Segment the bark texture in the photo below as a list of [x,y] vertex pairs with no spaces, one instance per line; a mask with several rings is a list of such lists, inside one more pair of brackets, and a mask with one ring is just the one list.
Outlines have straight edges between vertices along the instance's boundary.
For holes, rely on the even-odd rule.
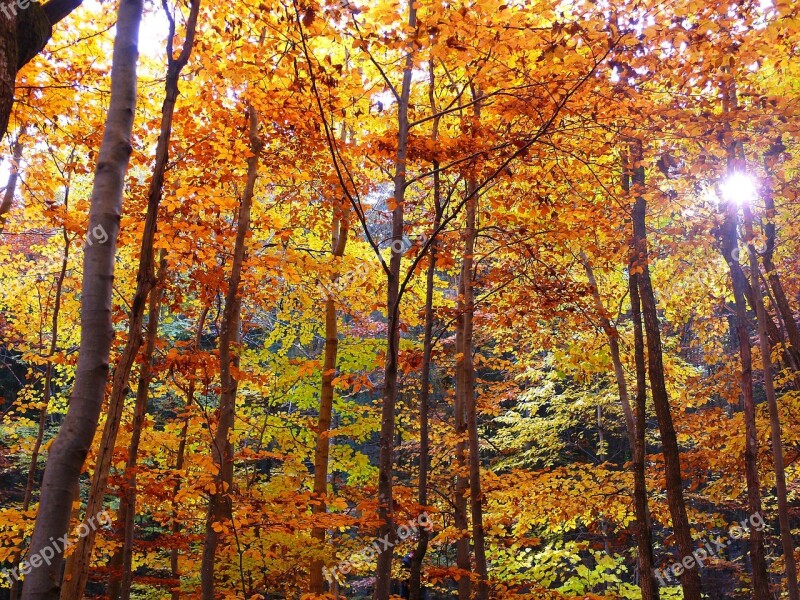
[[[170,15],[170,32],[167,49],[168,64],[159,138],[157,144],[153,175],[149,184],[147,208],[137,270],[137,285],[131,305],[126,343],[114,372],[112,386],[106,418],[84,519],[90,519],[102,510],[113,454],[128,391],[130,374],[143,341],[142,330],[148,296],[156,283],[154,260],[154,243],[157,230],[159,206],[163,195],[164,178],[169,159],[169,149],[174,111],[179,91],[178,84],[181,71],[188,61],[193,46],[200,0],[193,0],[187,22],[185,42],[178,58],[173,57],[173,42],[175,35],[175,24]],[[62,590],[61,600],[69,600],[82,597],[88,577],[90,561],[97,533],[91,528],[89,534],[79,539],[67,567],[67,573]]]
[[[409,119],[408,115],[413,66],[414,47],[412,43],[408,49],[404,66],[402,85],[398,100],[398,144],[395,161],[392,220],[392,250],[387,277],[387,348],[384,372],[384,389],[381,412],[381,425],[379,438],[378,515],[381,522],[379,537],[394,536],[393,477],[395,419],[395,409],[398,393],[398,382],[400,299],[401,254],[394,246],[402,242],[404,222],[404,197],[406,185],[406,165],[408,150]],[[374,600],[388,600],[390,591],[392,554],[391,549],[378,554]],[[408,24],[414,30],[417,24],[416,7],[413,3],[409,5]]]
[[[97,425],[108,378],[110,348],[114,335],[111,314],[114,261],[122,204],[124,181],[131,152],[131,135],[136,105],[137,81],[138,36],[142,12],[142,0],[120,0],[112,63],[110,103],[92,191],[87,243],[84,256],[81,303],[81,336],[77,369],[68,412],[50,449],[43,481],[40,503],[30,549],[31,553],[37,553],[67,532],[75,492]],[[59,548],[57,559],[32,571],[25,581],[23,600],[54,600],[59,597],[63,548]],[[92,232],[103,232],[102,237],[94,236]]]
[[[667,498],[680,560],[692,554],[694,547],[683,494],[680,460],[680,452],[674,427],[665,380],[660,329],[655,298],[649,273],[646,221],[646,202],[643,196],[645,179],[645,172],[642,163],[641,145],[636,141],[632,146],[632,180],[631,190],[635,197],[632,219],[635,254],[632,261],[632,270],[637,276],[647,342],[648,374],[661,438],[664,461]],[[698,569],[688,569],[681,574],[680,580],[685,600],[701,600],[701,584]]]

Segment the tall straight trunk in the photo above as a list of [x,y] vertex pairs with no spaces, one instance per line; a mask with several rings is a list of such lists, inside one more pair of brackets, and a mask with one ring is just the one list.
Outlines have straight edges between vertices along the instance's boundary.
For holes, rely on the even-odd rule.
[[[744,287],[747,283],[738,260],[737,225],[736,207],[731,203],[726,209],[725,219],[720,229],[721,250],[730,270],[735,306],[735,325],[741,369],[740,380],[745,427],[746,442],[744,456],[748,501],[748,512],[752,515],[761,513],[760,485],[757,462],[758,454],[758,441],[753,393],[752,368],[752,359],[749,334],[747,328],[747,319]],[[750,533],[750,555],[753,573],[753,597],[757,600],[765,600],[770,597],[762,532],[753,529]]]
[[239,358],[232,348],[239,340],[241,310],[240,285],[246,250],[246,239],[250,229],[251,208],[258,171],[259,159],[263,144],[258,132],[259,126],[258,113],[252,105],[247,106],[251,155],[247,161],[248,166],[246,185],[241,200],[231,269],[225,301],[219,339],[220,385],[220,394],[217,429],[214,435],[212,446],[212,456],[218,471],[215,478],[215,491],[210,495],[201,568],[201,592],[203,600],[215,600],[215,558],[221,535],[214,526],[232,520],[232,490],[234,466],[234,459],[230,436],[234,426],[235,406],[238,382],[234,375],[239,366]]
[[[430,394],[430,377],[432,361],[434,310],[433,312],[433,299],[437,254],[438,240],[434,239],[429,248],[429,260],[426,276],[425,309],[423,341],[423,355],[420,379],[419,422],[419,438],[420,442],[419,461],[418,504],[423,507],[428,505],[428,474],[430,466],[429,412]],[[409,600],[422,600],[422,588],[421,583],[422,567],[427,550],[431,532],[424,528],[420,528],[416,547],[411,558],[409,573]],[[441,184],[438,159],[432,160],[434,220],[432,230],[437,231],[440,225],[442,216],[441,199]],[[432,114],[437,113],[434,91],[434,68],[433,61],[429,61],[430,78],[429,97]],[[432,139],[434,143],[438,138],[439,115],[433,118]]]
[[122,538],[122,545],[116,549],[109,562],[109,575],[108,596],[110,600],[126,600],[130,597],[131,575],[131,566],[134,537],[134,519],[136,512],[137,476],[138,453],[149,396],[149,390],[153,372],[153,359],[157,338],[161,306],[162,288],[165,276],[166,264],[165,252],[161,249],[158,282],[149,298],[148,317],[148,327],[135,401],[131,436],[125,469],[123,488],[120,495],[120,504],[115,529]]
[[[636,409],[634,426],[635,430],[633,450],[634,508],[636,516],[637,542],[640,577],[639,583],[643,600],[658,600],[660,595],[654,576],[653,542],[648,507],[645,471],[646,443],[646,381],[647,377],[645,357],[645,350],[639,289],[639,275],[636,270],[629,268],[629,288],[631,300],[631,309],[634,337],[634,354],[637,384],[635,401]],[[623,391],[627,395],[627,388]]]
[[[469,448],[469,465],[470,509],[472,521],[472,535],[477,581],[475,596],[477,600],[488,600],[489,589],[487,560],[485,550],[485,535],[483,525],[483,499],[480,480],[480,465],[479,442],[477,424],[477,402],[475,386],[475,372],[473,356],[474,305],[473,274],[476,218],[478,197],[474,177],[470,177],[467,187],[466,220],[463,260],[462,264],[463,316],[463,353],[460,363],[464,372],[463,399],[466,414]],[[475,104],[477,118],[478,114],[479,104]]]
[[0,141],[5,134],[9,121],[13,104],[17,69],[17,51],[16,16],[5,6],[6,10],[0,10]]
[[[680,560],[692,554],[694,547],[683,494],[680,455],[665,382],[661,338],[656,303],[649,272],[646,224],[646,202],[643,196],[645,177],[640,143],[635,141],[632,145],[632,191],[635,196],[634,207],[632,211],[634,255],[631,268],[637,275],[640,298],[647,341],[649,379],[661,438],[664,461],[667,498]],[[688,569],[683,572],[680,578],[685,600],[701,600],[701,584],[698,569]]]
[[[157,143],[154,169],[148,192],[148,200],[137,271],[137,285],[131,305],[126,343],[114,372],[109,404],[84,519],[88,521],[102,510],[114,450],[126,398],[129,388],[129,376],[142,343],[142,329],[147,298],[155,284],[153,244],[157,229],[158,212],[163,193],[164,178],[169,159],[169,148],[174,110],[179,92],[178,84],[181,71],[188,61],[193,45],[200,0],[193,0],[187,22],[185,42],[178,58],[173,57],[173,41],[175,37],[175,24],[170,15],[170,33],[168,38],[167,57],[168,62],[159,138]],[[88,577],[89,566],[96,537],[96,529],[89,527],[89,534],[79,539],[67,567],[67,574],[62,585],[61,600],[69,600],[82,597]]]
[[[758,437],[752,375],[752,358],[747,313],[746,300],[755,311],[760,300],[757,289],[750,286],[743,272],[739,259],[738,236],[738,207],[730,200],[722,208],[726,214],[718,231],[721,251],[730,271],[735,305],[735,324],[741,367],[740,381],[745,427],[745,449],[744,456],[749,515],[760,514],[762,509],[758,462]],[[752,573],[752,593],[754,600],[766,600],[771,597],[766,562],[763,532],[752,528],[750,532],[750,554]],[[729,139],[726,144],[727,166],[728,176],[744,172],[746,167],[742,141],[735,141],[729,123],[725,128]],[[723,91],[722,108],[725,115],[738,108],[735,75],[731,74]]]
[[[408,115],[414,56],[414,43],[409,42],[407,49],[401,89],[398,100],[398,144],[395,162],[392,219],[392,249],[387,276],[387,348],[384,372],[384,391],[382,401],[380,433],[379,437],[378,514],[380,520],[379,537],[394,536],[393,475],[395,419],[395,409],[398,393],[398,381],[400,300],[401,252],[397,246],[402,243],[404,223],[404,199],[406,183],[406,166],[408,151],[409,120]],[[374,600],[389,600],[391,577],[392,551],[386,550],[378,554]],[[416,4],[409,3],[408,25],[412,30],[417,28]]]
[[23,146],[21,140],[21,136],[26,132],[23,127],[18,133],[12,146],[12,156],[7,184],[3,194],[2,200],[0,200],[0,232],[1,234],[5,226],[6,216],[10,211],[13,205],[13,202],[19,177],[19,169],[22,158]]
[[[185,414],[182,425],[174,470],[178,474],[184,469],[189,422],[190,418],[189,408],[194,401],[195,391],[195,373],[191,373],[186,396]],[[170,531],[174,539],[182,528],[177,517],[177,502],[173,499],[177,498],[181,485],[182,476],[179,474],[173,488]],[[192,351],[197,351],[200,347],[203,332],[209,308],[207,304],[202,309],[198,319]],[[170,551],[170,567],[172,578],[179,581],[180,577],[178,547],[173,539]],[[180,584],[171,590],[172,600],[180,600]]]
[[591,289],[592,294],[601,325],[608,339],[620,400],[625,418],[629,443],[633,460],[631,467],[634,480],[633,500],[636,520],[637,542],[640,578],[639,582],[643,600],[656,600],[660,596],[653,574],[654,565],[645,473],[645,444],[646,422],[645,416],[646,392],[646,371],[640,302],[638,288],[638,274],[630,274],[629,279],[634,337],[634,349],[637,381],[636,398],[636,421],[631,407],[628,389],[619,349],[619,334],[608,318],[601,297],[598,284],[592,268],[586,256],[582,253],[581,258]]
[[459,600],[469,600],[472,592],[470,549],[470,539],[468,526],[467,499],[469,488],[467,449],[468,445],[467,418],[465,402],[465,372],[462,365],[465,353],[464,335],[463,278],[463,268],[458,288],[459,301],[458,306],[459,312],[456,327],[456,342],[455,347],[457,359],[454,405],[454,423],[457,440],[455,449],[456,469],[453,505],[454,509],[454,523],[458,536],[456,543],[456,565],[459,570],[457,585]]
[[[338,347],[338,332],[336,303],[332,293],[328,293],[325,305],[325,342],[320,404],[315,453],[314,490],[317,502],[312,509],[315,514],[325,513],[327,509],[325,500],[327,491],[330,439],[330,431],[334,393],[333,381],[335,376]],[[343,256],[349,232],[348,215],[339,215],[339,208],[335,206],[332,227],[332,257]],[[314,560],[311,565],[309,591],[315,594],[324,593],[323,560]],[[322,545],[325,541],[325,527],[316,526],[312,530],[312,537]]]
[[[75,489],[96,430],[108,379],[110,347],[114,336],[111,314],[115,253],[122,206],[124,180],[131,152],[131,136],[136,105],[138,37],[143,5],[142,0],[120,0],[111,76],[111,98],[92,191],[87,243],[84,256],[81,303],[81,334],[78,362],[69,408],[60,430],[49,451],[36,522],[30,548],[31,555],[38,554],[67,532]],[[56,600],[59,596],[63,548],[59,544],[55,559],[48,565],[33,569],[26,579],[23,591],[23,600]],[[71,600],[82,597],[74,594]]]
[[[790,367],[796,371],[800,371],[800,332],[788,299],[783,286],[777,266],[774,261],[774,253],[776,241],[776,228],[775,221],[777,214],[772,188],[772,179],[773,169],[769,159],[765,158],[765,169],[767,173],[767,178],[762,190],[762,195],[765,205],[767,219],[764,225],[764,229],[766,236],[766,246],[762,258],[764,268],[774,300],[775,308],[784,324],[790,347],[784,352],[790,355]],[[773,149],[773,154],[781,152],[782,143]],[[771,322],[768,314],[764,316]],[[760,289],[760,285],[753,290]]]
[[771,350],[766,330],[766,311],[762,300],[762,296],[758,258],[752,239],[752,218],[749,208],[744,207],[746,233],[748,240],[752,286],[756,302],[757,327],[764,378],[764,385],[770,417],[770,428],[774,468],[776,480],[776,491],[780,532],[783,551],[788,594],[790,600],[800,600],[798,593],[797,568],[794,556],[794,546],[789,517],[784,457],[782,446],[782,434],[780,420],[773,379],[771,355]]
[[[41,450],[48,412],[47,412],[52,392],[53,363],[52,361],[58,346],[59,318],[63,288],[63,284],[67,270],[70,246],[70,241],[67,231],[63,228],[64,248],[61,266],[56,279],[53,311],[51,321],[51,338],[47,363],[45,369],[44,385],[42,403],[39,415],[37,435],[31,455],[22,506],[23,513],[29,509],[37,471],[39,454]],[[10,600],[17,600],[20,589],[20,580],[15,580],[11,586],[10,595]],[[65,194],[65,207],[68,201],[70,187],[68,183]],[[11,561],[15,566],[20,557],[18,556]]]

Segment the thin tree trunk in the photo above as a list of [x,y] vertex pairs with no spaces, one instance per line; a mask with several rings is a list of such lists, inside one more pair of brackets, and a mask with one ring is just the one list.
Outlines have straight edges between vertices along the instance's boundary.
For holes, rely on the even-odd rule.
[[[177,504],[174,500],[177,496],[181,486],[182,477],[179,473],[184,469],[189,421],[190,419],[189,408],[194,401],[195,389],[195,383],[194,372],[190,377],[186,397],[186,412],[182,425],[174,470],[177,477],[173,490],[173,499],[170,530],[174,539],[180,531],[181,526],[177,518]],[[200,347],[201,341],[209,306],[205,305],[201,312],[198,319],[192,351],[197,351]],[[172,578],[180,581],[179,558],[178,548],[174,540],[170,549],[170,566]],[[172,600],[180,600],[180,582],[177,586],[171,590]]]
[[764,378],[764,385],[770,417],[772,451],[776,481],[776,491],[781,541],[783,550],[787,588],[790,600],[800,600],[798,593],[797,569],[794,555],[794,546],[789,517],[784,459],[782,445],[782,432],[772,373],[771,350],[766,330],[766,312],[763,304],[760,279],[760,273],[757,254],[752,239],[752,219],[749,208],[745,206],[745,225],[750,258],[751,280],[756,302],[757,327]]
[[[794,315],[782,284],[778,270],[774,260],[774,254],[776,239],[776,228],[775,221],[777,214],[771,183],[773,170],[768,157],[763,161],[768,176],[761,194],[764,199],[767,219],[764,225],[764,229],[766,236],[766,246],[762,258],[764,268],[775,302],[775,308],[784,324],[790,346],[786,351],[791,357],[789,366],[796,371],[800,371],[800,330],[795,320]],[[781,153],[782,143],[772,150]],[[769,315],[764,315],[771,322]],[[753,290],[760,289],[760,285]]]
[[619,335],[616,329],[611,323],[608,317],[600,295],[598,284],[592,268],[585,253],[581,253],[581,260],[585,270],[600,324],[608,340],[615,376],[627,429],[628,438],[632,454],[635,450],[636,442],[636,431],[633,413],[630,402],[619,346]]
[[12,147],[12,157],[7,184],[0,202],[0,233],[3,232],[7,216],[12,207],[19,176],[19,169],[22,157],[23,146],[21,142],[21,138],[26,129],[22,128],[18,133]]
[[[325,513],[327,509],[326,502],[330,441],[330,431],[334,393],[333,381],[335,376],[338,347],[337,309],[333,294],[328,293],[325,305],[325,342],[320,404],[315,454],[314,491],[317,502],[312,509],[315,514]],[[335,206],[332,227],[332,257],[343,256],[349,232],[348,215],[338,215],[339,208]],[[324,593],[323,560],[314,560],[311,565],[309,591],[314,594]],[[325,541],[325,527],[316,526],[312,530],[312,537],[322,545]]]
[[[29,509],[36,477],[39,455],[43,440],[48,412],[48,406],[51,398],[52,388],[53,366],[52,359],[58,347],[59,319],[63,286],[68,264],[70,241],[67,231],[63,228],[64,250],[61,267],[56,279],[54,302],[51,324],[51,339],[45,373],[42,406],[40,410],[37,435],[32,451],[22,506],[23,513]],[[10,595],[10,600],[17,600],[20,589],[20,582],[17,578],[11,586]],[[65,193],[65,206],[69,198],[69,184]],[[18,555],[11,563],[16,565],[20,557]]]
[[[81,335],[78,363],[72,395],[67,414],[48,454],[39,507],[30,552],[37,554],[67,533],[75,489],[96,430],[108,377],[110,348],[114,335],[111,313],[115,251],[121,213],[124,182],[131,152],[131,135],[136,104],[138,36],[142,12],[142,0],[120,0],[112,63],[110,103],[92,191],[87,244],[84,257],[81,304]],[[63,546],[59,545],[53,563],[33,570],[27,577],[23,591],[23,600],[56,600],[59,596]]]
[[[173,57],[173,41],[175,37],[175,23],[167,9],[170,22],[167,51],[168,62],[160,131],[156,149],[154,169],[148,192],[148,200],[137,272],[137,285],[131,305],[126,343],[114,373],[108,409],[84,519],[89,520],[102,510],[113,454],[126,398],[129,388],[129,377],[142,342],[142,329],[147,298],[155,284],[153,241],[157,230],[158,212],[163,193],[164,178],[169,159],[169,148],[174,110],[179,92],[178,84],[181,71],[188,61],[193,45],[200,0],[193,0],[187,22],[185,42],[178,58]],[[61,600],[69,600],[82,597],[88,577],[89,567],[97,531],[90,527],[88,535],[79,539],[67,567],[67,572],[62,589]]]
[[636,423],[630,403],[629,394],[619,347],[619,334],[608,318],[602,300],[593,270],[585,254],[581,252],[581,259],[586,272],[601,325],[608,339],[620,400],[625,418],[632,457],[631,468],[634,480],[633,498],[636,521],[638,557],[639,563],[639,582],[643,600],[657,600],[659,596],[658,588],[654,579],[652,543],[645,474],[646,392],[646,367],[644,355],[644,339],[642,329],[640,302],[638,288],[638,274],[631,274],[629,278],[634,336],[634,349],[637,383],[636,398]]
[[[408,46],[404,67],[401,91],[398,100],[398,146],[396,156],[392,217],[392,250],[387,277],[387,348],[384,372],[384,389],[381,413],[381,426],[379,438],[378,514],[380,520],[379,537],[394,536],[393,474],[395,419],[395,409],[398,393],[398,381],[400,300],[401,250],[395,246],[402,242],[404,222],[404,198],[406,183],[406,168],[409,126],[408,114],[413,68],[414,45],[412,41]],[[378,554],[374,600],[388,600],[390,591],[392,554],[390,549]],[[408,26],[416,30],[416,7],[414,3],[409,3]]]
[[[466,414],[469,449],[469,465],[470,509],[472,521],[472,535],[477,581],[475,596],[477,600],[488,600],[489,589],[488,580],[488,569],[485,551],[485,537],[483,525],[482,493],[480,479],[480,465],[479,442],[477,426],[477,401],[475,389],[475,371],[473,357],[473,338],[474,308],[473,273],[476,218],[478,197],[474,178],[470,177],[467,188],[469,199],[466,204],[466,221],[463,260],[462,264],[463,318],[463,353],[460,363],[463,373],[463,402]],[[479,116],[479,104],[475,104],[476,121]]]
[[459,536],[456,541],[456,565],[459,570],[457,581],[458,596],[459,600],[469,600],[472,592],[470,549],[470,538],[468,525],[467,500],[469,489],[469,469],[467,456],[468,438],[464,388],[464,370],[461,364],[465,353],[463,320],[464,314],[462,302],[463,294],[463,269],[459,279],[458,292],[459,298],[455,348],[457,360],[454,405],[454,424],[457,441],[455,449],[455,458],[456,468],[453,504],[454,508],[454,524]]
[[[753,394],[751,343],[747,325],[746,298],[755,311],[760,299],[755,291],[761,288],[751,288],[743,272],[739,259],[737,227],[738,223],[738,207],[730,200],[723,208],[726,214],[718,232],[721,251],[730,271],[735,305],[735,320],[741,367],[740,381],[745,427],[745,449],[744,456],[749,515],[761,514],[762,507],[758,466],[758,439],[755,404]],[[754,600],[767,600],[771,597],[766,562],[763,532],[751,527],[749,538],[752,573],[752,591]],[[733,140],[726,144],[728,176],[745,170],[744,148],[741,142]],[[736,109],[738,102],[735,81],[732,77],[723,93],[722,113],[727,114]],[[728,124],[725,131],[732,140],[732,134]]]
[[[434,239],[429,248],[429,260],[426,277],[425,314],[423,341],[423,356],[421,370],[419,412],[420,441],[418,495],[418,504],[423,507],[428,505],[428,474],[430,466],[429,412],[430,394],[430,376],[432,361],[434,311],[433,310],[433,299],[437,254],[438,240]],[[420,528],[416,547],[412,555],[409,573],[409,600],[422,600],[422,588],[421,583],[422,567],[429,543],[430,533],[426,528]],[[438,160],[432,160],[434,218],[432,230],[437,232],[442,218],[441,197],[441,185]],[[430,77],[429,98],[433,115],[437,113],[434,92],[434,70],[433,61],[429,61]],[[439,116],[433,118],[432,137],[434,143],[438,138]]]
[[[752,360],[749,334],[747,330],[747,321],[744,285],[747,283],[738,260],[736,216],[736,208],[732,204],[727,207],[724,222],[720,230],[721,236],[721,250],[730,270],[735,306],[735,326],[738,343],[741,368],[740,379],[745,426],[746,443],[744,457],[748,498],[748,510],[751,515],[761,513],[760,485],[757,464],[758,448],[752,375]],[[769,592],[762,532],[753,529],[750,533],[750,552],[753,574],[753,597],[757,600],[764,600],[770,597]]]
[[[640,294],[639,293],[639,275],[636,268],[629,268],[629,284],[634,340],[634,354],[637,384],[635,402],[636,406],[634,443],[633,448],[634,506],[637,522],[637,544],[639,557],[640,588],[642,592],[642,600],[658,600],[660,594],[654,576],[653,541],[649,515],[645,471],[646,441],[646,368]],[[622,385],[626,384],[623,376]],[[627,388],[623,391],[627,395]]]
[[247,161],[248,166],[246,186],[241,199],[233,257],[219,340],[220,384],[221,388],[218,422],[212,445],[212,455],[218,470],[215,479],[215,491],[210,495],[201,568],[201,592],[203,600],[215,600],[215,558],[221,535],[214,526],[221,525],[232,519],[232,492],[234,459],[230,436],[234,426],[235,407],[238,382],[234,375],[239,363],[238,351],[234,351],[233,346],[238,343],[241,313],[240,283],[245,257],[246,239],[250,229],[251,208],[258,171],[259,157],[263,144],[258,132],[259,124],[258,113],[252,105],[247,106],[251,155]]
[[[635,255],[632,262],[633,270],[638,276],[638,283],[647,340],[649,379],[661,437],[664,460],[667,498],[680,560],[687,556],[691,556],[694,549],[683,493],[679,449],[673,423],[665,381],[660,330],[655,299],[649,272],[646,226],[646,202],[643,196],[645,176],[640,142],[632,144],[632,184],[631,189],[635,196],[634,208],[632,214]],[[701,600],[701,584],[698,569],[687,569],[679,576],[685,600]]]
[[165,251],[161,250],[157,284],[149,297],[148,320],[148,328],[134,407],[132,430],[124,476],[123,488],[120,494],[120,505],[114,530],[122,537],[122,544],[112,556],[109,562],[109,572],[108,597],[112,600],[126,600],[130,597],[131,575],[131,566],[134,538],[134,523],[137,489],[137,468],[139,447],[149,396],[149,387],[152,380],[153,360],[157,337],[161,306],[162,288],[165,276],[166,264]]

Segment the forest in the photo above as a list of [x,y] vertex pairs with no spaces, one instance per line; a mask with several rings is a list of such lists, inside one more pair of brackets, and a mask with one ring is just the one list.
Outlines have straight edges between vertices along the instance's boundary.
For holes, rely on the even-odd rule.
[[800,599],[800,147],[800,2],[790,0],[0,0],[0,600],[331,600]]

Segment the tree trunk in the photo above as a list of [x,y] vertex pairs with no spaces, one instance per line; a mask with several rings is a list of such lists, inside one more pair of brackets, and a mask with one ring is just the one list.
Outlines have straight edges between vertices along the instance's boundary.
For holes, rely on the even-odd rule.
[[458,596],[459,600],[470,600],[472,589],[470,551],[470,538],[468,526],[467,497],[469,491],[468,464],[466,453],[468,443],[467,420],[464,389],[466,384],[464,377],[465,373],[462,365],[466,349],[464,343],[463,270],[462,268],[458,289],[459,302],[457,308],[459,312],[456,324],[456,381],[454,403],[454,423],[457,440],[455,451],[456,470],[453,505],[454,509],[454,525],[459,534],[456,544],[456,565],[459,570],[457,581]]
[[[387,277],[387,348],[384,372],[384,389],[381,413],[381,426],[379,438],[378,515],[381,523],[378,535],[384,539],[394,536],[393,493],[393,473],[395,418],[395,409],[398,392],[399,328],[400,312],[399,314],[401,265],[402,251],[395,246],[402,243],[404,223],[404,198],[406,183],[406,164],[408,152],[408,137],[409,127],[408,112],[413,68],[414,42],[408,44],[400,95],[398,99],[398,146],[396,156],[392,217],[392,250]],[[378,554],[374,600],[388,600],[390,591],[392,550],[386,550]],[[416,29],[416,6],[412,2],[409,6],[408,26]]]
[[[419,459],[418,504],[424,508],[428,503],[428,474],[430,467],[430,446],[429,429],[430,377],[432,361],[434,310],[433,312],[433,300],[437,255],[438,240],[434,239],[429,248],[429,261],[426,276],[425,315],[423,339],[423,355],[420,378],[419,425],[420,450]],[[422,567],[429,543],[430,533],[426,528],[420,528],[416,547],[412,555],[409,573],[409,600],[422,600]],[[442,216],[441,197],[441,184],[438,160],[434,159],[432,163],[433,175],[433,194],[434,216],[432,230],[437,231],[440,225]],[[434,66],[431,60],[429,64],[430,76],[429,97],[432,113],[437,114],[434,92]],[[440,119],[437,115],[433,120],[432,141],[438,140],[438,127]]]
[[[326,298],[325,311],[325,343],[320,404],[315,454],[314,491],[317,502],[312,509],[315,514],[326,513],[326,503],[330,440],[330,431],[334,393],[333,381],[335,376],[338,347],[338,332],[336,302],[330,292]],[[343,256],[349,232],[348,215],[338,216],[339,208],[335,206],[332,227],[332,257]],[[323,561],[316,560],[311,563],[309,591],[314,594],[322,594],[326,588],[323,573]],[[312,538],[318,541],[321,547],[325,541],[325,527],[316,526],[312,530]],[[331,282],[335,284],[335,279]]]
[[601,325],[608,339],[619,396],[626,422],[629,443],[633,460],[631,467],[634,480],[634,489],[633,496],[636,521],[638,557],[640,578],[639,582],[643,600],[658,600],[659,593],[653,574],[652,534],[650,524],[645,474],[646,392],[646,371],[640,302],[638,288],[638,274],[631,274],[629,279],[634,337],[634,348],[637,382],[636,399],[636,423],[630,403],[629,394],[619,347],[619,334],[608,318],[601,297],[598,284],[586,255],[582,252],[581,259],[591,288],[592,294]]
[[[633,167],[631,189],[635,196],[632,218],[635,254],[632,261],[632,270],[637,276],[647,341],[649,379],[661,437],[664,460],[667,498],[680,560],[692,554],[694,548],[683,495],[680,462],[680,453],[674,428],[665,381],[660,331],[656,304],[649,271],[646,226],[646,202],[643,196],[645,176],[640,142],[635,142],[632,146]],[[701,600],[701,584],[698,569],[686,569],[680,577],[685,600]]]
[[149,387],[152,380],[153,359],[157,338],[166,265],[165,251],[161,250],[157,285],[150,295],[148,313],[148,328],[134,407],[134,415],[122,490],[120,494],[120,504],[115,529],[122,538],[122,544],[112,556],[109,562],[109,572],[108,597],[112,600],[126,600],[130,597],[131,575],[131,566],[134,538],[134,518],[136,513],[137,475],[138,452],[149,398]]
[[[168,63],[165,87],[166,92],[162,108],[160,133],[157,144],[154,170],[148,192],[148,201],[137,271],[137,285],[131,305],[126,343],[114,373],[107,414],[84,519],[91,519],[102,510],[116,440],[119,430],[126,397],[129,390],[129,377],[142,342],[142,329],[147,298],[156,283],[153,244],[157,230],[158,212],[163,193],[164,178],[169,159],[169,148],[174,110],[179,92],[178,83],[181,71],[188,61],[193,45],[200,0],[193,0],[187,24],[185,42],[180,55],[176,60],[173,56],[173,41],[175,37],[175,26],[170,15],[170,31],[167,50]],[[73,554],[67,564],[67,574],[62,587],[61,600],[69,600],[82,597],[88,577],[89,567],[97,531],[89,527],[89,533],[78,540]]]
[[[51,325],[51,339],[47,362],[45,370],[45,379],[43,393],[42,406],[40,410],[37,435],[32,452],[22,506],[23,513],[29,509],[36,477],[39,454],[43,440],[48,412],[48,406],[51,398],[52,388],[53,366],[52,358],[55,354],[58,346],[59,318],[64,281],[68,264],[70,241],[67,231],[63,228],[64,246],[61,268],[57,276]],[[11,586],[10,595],[10,600],[17,600],[20,588],[20,582],[17,578]],[[68,182],[65,194],[65,206],[68,201],[70,188]],[[10,561],[16,565],[20,557],[18,556]]]
[[[476,217],[478,196],[474,176],[468,180],[467,192],[469,199],[466,204],[466,221],[463,260],[462,264],[463,340],[463,352],[460,363],[463,373],[463,402],[466,414],[469,449],[469,465],[470,509],[472,521],[472,535],[476,574],[478,578],[476,588],[475,600],[488,600],[489,589],[488,582],[488,569],[485,551],[485,536],[483,527],[482,492],[481,493],[479,442],[477,426],[477,400],[475,390],[475,373],[473,357],[473,331],[474,307],[473,274]],[[479,104],[476,104],[476,119],[479,114]]]
[[42,50],[52,35],[52,26],[67,16],[81,4],[83,0],[52,0],[44,5],[32,2],[24,9],[14,2],[4,2],[0,7],[0,140],[5,135],[13,105],[16,73]]
[[[195,389],[195,373],[191,373],[186,396],[186,412],[180,434],[180,438],[174,470],[177,478],[173,490],[173,499],[177,498],[181,485],[181,472],[184,468],[189,421],[190,417],[189,408],[194,401]],[[180,600],[180,577],[178,548],[173,538],[170,550],[170,566],[172,578],[178,580],[178,586],[170,591],[172,600]],[[198,319],[192,351],[199,350],[207,315],[210,307],[206,305],[202,309]],[[173,500],[170,531],[174,539],[181,529],[180,523],[177,518],[177,503]]]
[[218,470],[215,479],[215,491],[210,494],[201,569],[201,591],[203,600],[215,600],[215,557],[221,534],[215,529],[215,525],[225,527],[224,522],[232,520],[232,502],[231,498],[234,466],[234,459],[230,436],[234,423],[236,397],[238,386],[234,373],[239,364],[238,349],[235,353],[232,348],[239,340],[241,301],[239,289],[245,256],[246,239],[250,229],[250,218],[252,202],[258,172],[259,156],[264,144],[258,134],[259,123],[258,113],[252,105],[247,106],[251,155],[247,161],[248,166],[246,186],[241,199],[234,250],[219,339],[220,382],[221,390],[219,405],[217,429],[213,437],[212,454]]
[[2,233],[5,225],[6,216],[10,211],[12,207],[19,175],[19,168],[22,158],[22,153],[23,147],[20,139],[25,132],[24,128],[19,131],[15,140],[12,146],[12,156],[7,184],[0,202],[0,233]]
[[[74,492],[97,427],[108,377],[110,348],[114,335],[111,315],[112,291],[116,243],[122,206],[124,180],[131,152],[131,135],[136,104],[138,35],[142,12],[142,0],[120,0],[111,76],[111,98],[92,191],[87,244],[84,257],[81,303],[81,336],[77,369],[69,408],[60,430],[50,449],[43,481],[39,507],[30,552],[35,555],[52,544],[51,539],[59,539],[67,532]],[[55,600],[59,595],[63,548],[58,544],[55,560],[50,564],[33,570],[27,577],[23,591],[23,600]]]
[[776,481],[776,491],[781,541],[783,549],[787,587],[790,600],[800,600],[798,592],[797,570],[794,555],[794,546],[789,517],[784,457],[783,455],[781,426],[772,373],[771,350],[766,330],[766,312],[763,304],[760,279],[760,272],[757,255],[752,239],[752,219],[749,208],[744,206],[745,224],[750,258],[751,280],[755,298],[758,334],[764,379],[764,385],[770,417],[771,440]]
[[608,340],[615,376],[626,425],[631,452],[634,453],[636,444],[636,430],[621,358],[619,344],[619,335],[616,329],[611,323],[608,317],[599,292],[599,287],[592,268],[585,253],[581,253],[581,260],[585,270],[600,324]]
[[[764,268],[775,302],[775,308],[784,324],[790,347],[784,351],[789,355],[789,365],[795,372],[800,372],[800,332],[788,299],[784,290],[777,267],[774,262],[774,254],[776,239],[776,230],[775,219],[777,215],[771,186],[772,170],[769,160],[765,158],[765,169],[767,173],[767,179],[762,190],[762,195],[764,199],[767,219],[764,225],[764,229],[766,236],[766,247],[762,257]],[[765,313],[765,318],[771,322],[769,315]],[[760,285],[753,290],[760,289]],[[769,325],[765,319],[765,326]]]
[[[639,275],[636,268],[629,268],[629,285],[634,336],[634,353],[637,385],[635,401],[636,405],[634,443],[633,447],[634,503],[637,525],[637,544],[639,557],[640,587],[642,594],[642,600],[658,600],[660,595],[654,576],[653,544],[648,505],[645,471],[646,441],[646,368],[644,346],[644,340],[639,289]],[[625,381],[623,376],[622,380],[623,386]],[[627,388],[623,392],[627,394]],[[620,395],[624,390],[620,389]]]

